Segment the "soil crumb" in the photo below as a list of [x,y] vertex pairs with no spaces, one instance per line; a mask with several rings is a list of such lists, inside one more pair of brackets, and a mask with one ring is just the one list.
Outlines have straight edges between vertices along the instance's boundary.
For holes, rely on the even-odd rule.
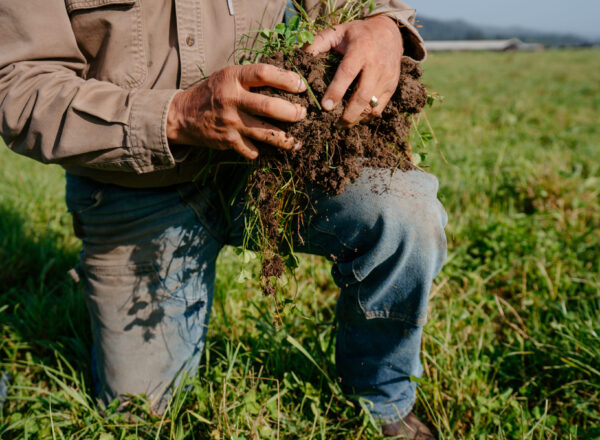
[[263,264],[261,270],[261,277],[265,279],[270,277],[274,277],[279,278],[283,274],[284,268],[284,264],[282,259],[280,255],[275,255],[275,256],[266,260]]

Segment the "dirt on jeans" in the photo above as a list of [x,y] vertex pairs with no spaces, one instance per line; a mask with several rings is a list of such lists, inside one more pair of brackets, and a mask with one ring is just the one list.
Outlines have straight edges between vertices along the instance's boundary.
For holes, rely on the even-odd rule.
[[[301,51],[291,59],[280,53],[260,61],[289,70],[300,72],[314,94],[314,99],[309,92],[294,94],[271,88],[256,89],[261,93],[282,98],[307,107],[307,117],[298,123],[272,122],[303,143],[302,149],[295,152],[282,150],[266,145],[260,145],[261,154],[258,165],[249,178],[246,194],[251,205],[257,209],[261,220],[265,241],[262,245],[264,258],[261,273],[263,291],[267,294],[273,294],[275,289],[271,281],[272,277],[279,278],[285,269],[279,250],[283,244],[282,230],[286,230],[289,218],[282,216],[282,212],[292,210],[299,215],[309,209],[310,201],[303,189],[316,188],[327,193],[341,193],[346,185],[358,177],[364,167],[383,168],[414,169],[408,137],[412,124],[412,115],[419,113],[427,101],[427,94],[424,86],[419,80],[422,74],[421,67],[412,59],[404,57],[402,61],[401,75],[396,91],[380,117],[370,119],[350,128],[344,128],[339,123],[345,104],[351,95],[354,85],[349,88],[342,105],[329,112],[320,109],[315,100],[320,101],[336,70],[339,60],[335,55],[321,55],[316,57]],[[280,191],[282,187],[293,183],[294,193]]]

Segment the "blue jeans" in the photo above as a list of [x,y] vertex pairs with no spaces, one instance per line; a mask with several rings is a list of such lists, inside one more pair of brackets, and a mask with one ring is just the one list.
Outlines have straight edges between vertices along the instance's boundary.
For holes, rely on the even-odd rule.
[[[97,393],[106,402],[125,394],[146,394],[159,412],[163,409],[171,390],[183,373],[196,374],[203,348],[211,311],[217,255],[225,244],[241,245],[244,221],[238,212],[229,213],[222,209],[217,192],[211,185],[201,187],[193,183],[159,189],[133,189],[98,183],[92,180],[67,174],[67,205],[73,217],[75,231],[83,243],[80,267],[96,353]],[[368,169],[340,195],[329,196],[315,192],[313,198],[317,212],[301,233],[305,244],[296,246],[296,250],[325,256],[333,261],[332,275],[340,290],[337,311],[338,330],[336,352],[337,371],[344,391],[352,397],[366,399],[373,417],[382,422],[395,421],[409,413],[415,401],[416,383],[409,378],[421,376],[420,351],[422,328],[426,320],[428,295],[432,281],[441,268],[446,255],[446,242],[443,229],[448,218],[436,197],[438,183],[434,176],[418,171],[406,172]]]

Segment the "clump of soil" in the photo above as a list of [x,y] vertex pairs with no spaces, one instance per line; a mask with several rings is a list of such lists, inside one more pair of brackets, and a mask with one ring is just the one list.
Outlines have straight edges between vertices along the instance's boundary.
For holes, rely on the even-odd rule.
[[[248,204],[256,209],[262,230],[262,242],[258,244],[264,256],[261,274],[263,290],[268,295],[275,291],[272,280],[281,276],[285,267],[279,254],[282,247],[288,247],[286,236],[293,224],[299,225],[297,217],[309,213],[310,203],[305,188],[316,188],[329,193],[341,193],[346,185],[358,177],[364,167],[397,168],[401,170],[412,170],[411,151],[407,140],[412,124],[411,116],[421,111],[427,101],[426,89],[419,80],[422,74],[421,67],[414,61],[404,56],[402,63],[402,73],[395,93],[385,109],[381,118],[374,118],[350,128],[344,128],[338,124],[344,109],[342,105],[330,112],[321,110],[309,92],[298,95],[271,88],[263,88],[256,91],[301,104],[307,108],[307,118],[297,123],[272,122],[303,143],[303,147],[297,152],[286,151],[262,144],[260,158],[247,184]],[[260,61],[286,69],[299,72],[306,80],[316,99],[320,101],[340,61],[332,55],[325,54],[315,57],[299,50],[291,59],[280,53]],[[344,99],[344,106],[354,90],[352,86]],[[295,190],[281,190],[291,186]]]

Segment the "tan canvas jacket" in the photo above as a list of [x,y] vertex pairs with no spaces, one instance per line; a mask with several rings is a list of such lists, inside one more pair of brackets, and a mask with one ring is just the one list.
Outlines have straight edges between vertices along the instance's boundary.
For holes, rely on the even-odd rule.
[[[76,174],[88,176],[100,181],[135,187],[163,186],[191,180],[200,168],[206,149],[202,147],[169,147],[166,134],[166,117],[171,99],[177,90],[191,87],[213,72],[235,61],[232,55],[242,36],[262,27],[272,27],[282,20],[286,5],[284,0],[0,0],[0,104],[1,136],[12,150],[45,163],[57,163]],[[406,54],[418,60],[425,57],[424,46],[414,27],[414,11],[399,0],[381,0],[372,13],[386,13],[395,17],[403,28]],[[315,14],[321,0],[305,0],[304,5]]]

